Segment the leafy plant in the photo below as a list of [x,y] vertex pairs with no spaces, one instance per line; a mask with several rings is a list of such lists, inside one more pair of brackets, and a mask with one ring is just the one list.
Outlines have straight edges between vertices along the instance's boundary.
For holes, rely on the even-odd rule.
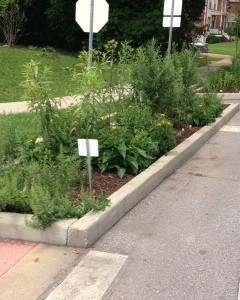
[[195,126],[203,126],[208,124],[214,121],[217,116],[222,112],[223,106],[222,101],[214,94],[206,94],[202,96],[196,96],[192,100],[192,105],[188,108],[185,120],[186,123]]
[[32,212],[33,216],[31,220],[27,220],[27,224],[35,228],[45,228],[57,219],[73,217],[80,217],[90,210],[100,210],[110,203],[103,195],[93,195],[92,199],[83,188],[78,199],[71,199],[72,186],[81,180],[77,172],[77,168],[79,161],[69,159],[63,153],[63,149],[60,149],[60,153],[56,162],[46,157],[39,161],[23,161],[19,164],[9,161],[0,172],[0,211]]
[[212,35],[208,35],[206,41],[207,43],[211,44],[220,43],[220,38],[218,36]]

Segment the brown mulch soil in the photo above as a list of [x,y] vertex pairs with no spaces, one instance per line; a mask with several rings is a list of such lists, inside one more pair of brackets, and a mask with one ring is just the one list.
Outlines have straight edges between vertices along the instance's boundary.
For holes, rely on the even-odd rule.
[[[131,179],[135,177],[134,175],[129,174],[125,174],[123,178],[122,179],[118,176],[116,172],[107,172],[101,173],[95,170],[93,170],[92,175],[92,187],[93,189],[96,193],[101,192],[107,197],[114,193],[116,191],[121,187],[131,180]],[[177,145],[181,143],[193,134],[198,131],[201,127],[192,127],[190,128],[184,129],[181,133],[176,139]],[[80,187],[76,186],[74,189],[74,191],[71,195],[73,198],[78,197],[80,191]]]
[[236,93],[234,90],[228,87],[223,87],[221,88],[220,88],[216,91],[219,93]]

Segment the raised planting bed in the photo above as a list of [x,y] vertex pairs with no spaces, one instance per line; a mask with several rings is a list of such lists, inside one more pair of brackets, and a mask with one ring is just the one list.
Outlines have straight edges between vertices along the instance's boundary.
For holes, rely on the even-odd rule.
[[202,128],[188,138],[155,162],[148,168],[125,184],[115,192],[108,197],[112,204],[103,211],[97,212],[90,212],[80,219],[67,219],[55,222],[50,227],[45,230],[37,230],[25,226],[25,217],[30,218],[32,215],[25,215],[14,213],[8,213],[4,212],[0,213],[0,238],[7,238],[33,241],[75,247],[87,248],[124,216],[127,212],[146,196],[168,176],[188,159],[215,133],[239,110],[239,104],[230,104],[223,112],[221,117],[217,118],[215,122]]

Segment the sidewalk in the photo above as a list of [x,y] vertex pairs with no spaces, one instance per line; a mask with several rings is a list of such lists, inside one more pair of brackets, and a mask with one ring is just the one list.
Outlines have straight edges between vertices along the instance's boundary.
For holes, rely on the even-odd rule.
[[221,66],[227,66],[231,65],[231,58],[233,58],[229,55],[216,54],[208,53],[201,53],[201,56],[217,58],[218,58],[222,59],[218,61],[213,61],[209,64],[211,65],[200,67],[198,69],[200,74],[203,74],[207,72],[213,72],[217,71],[217,69]]
[[[0,103],[0,114],[21,113],[23,113],[28,111],[28,103],[25,101],[21,101],[23,102],[16,102]],[[71,105],[76,104],[79,100],[80,102],[80,97],[78,96],[65,96],[67,97],[59,98],[55,98],[59,103],[59,107],[64,108],[65,108]]]

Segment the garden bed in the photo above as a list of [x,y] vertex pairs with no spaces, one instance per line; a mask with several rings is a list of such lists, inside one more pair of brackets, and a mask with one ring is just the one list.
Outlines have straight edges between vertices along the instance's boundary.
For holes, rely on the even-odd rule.
[[[98,193],[98,192],[102,192],[106,197],[108,197],[136,176],[129,174],[125,174],[123,178],[120,178],[116,172],[106,172],[102,173],[98,171],[94,170],[93,169],[92,176],[92,185],[94,190]],[[180,136],[179,134],[176,138],[176,144],[178,145],[185,141],[185,140],[200,129],[202,128],[200,127],[190,127],[183,130]],[[74,190],[72,193],[72,197],[78,197],[81,187],[82,186],[76,186],[75,185]]]
[[[111,206],[107,207],[104,211],[98,212],[90,212],[79,220],[75,219],[67,219],[55,222],[50,227],[45,230],[37,230],[25,226],[25,220],[25,216],[13,213],[0,213],[0,237],[5,238],[28,240],[53,244],[60,245],[65,245],[75,247],[88,247],[94,242],[111,227],[135,205],[148,194],[168,176],[188,159],[216,132],[239,110],[239,104],[233,104],[224,110],[221,117],[217,118],[216,122],[202,128],[183,142],[173,149],[166,155],[162,157],[140,174],[134,178],[109,197],[111,201]],[[28,215],[26,217],[29,218],[32,216]]]

